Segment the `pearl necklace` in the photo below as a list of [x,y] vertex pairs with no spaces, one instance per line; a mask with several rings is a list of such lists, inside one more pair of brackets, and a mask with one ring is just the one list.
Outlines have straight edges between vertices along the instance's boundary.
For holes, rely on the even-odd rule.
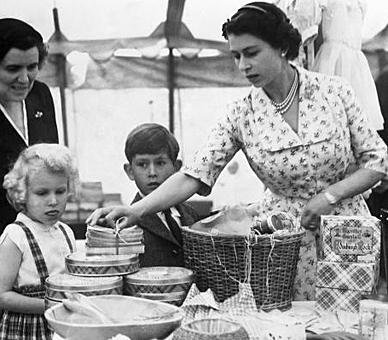
[[297,92],[298,86],[298,73],[295,69],[294,79],[291,87],[289,92],[286,97],[282,102],[278,103],[274,102],[276,101],[271,100],[272,105],[275,107],[277,112],[282,115],[286,112],[287,112],[293,102]]

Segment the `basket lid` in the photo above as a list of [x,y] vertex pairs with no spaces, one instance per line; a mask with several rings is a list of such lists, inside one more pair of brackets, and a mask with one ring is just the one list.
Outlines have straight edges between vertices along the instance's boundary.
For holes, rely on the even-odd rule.
[[135,273],[125,276],[126,282],[129,283],[148,284],[152,285],[161,284],[173,284],[192,281],[194,277],[193,271],[189,269],[181,267],[144,267]]
[[90,266],[95,265],[99,266],[116,265],[123,265],[130,264],[138,262],[138,255],[136,254],[107,255],[87,255],[86,252],[75,252],[70,254],[65,257],[65,262],[69,264],[83,266]]
[[54,275],[50,275],[46,280],[46,288],[49,290],[77,290],[81,289],[84,290],[96,290],[113,288],[122,284],[122,277],[118,276],[114,277],[88,277],[76,276],[68,274],[56,274]]

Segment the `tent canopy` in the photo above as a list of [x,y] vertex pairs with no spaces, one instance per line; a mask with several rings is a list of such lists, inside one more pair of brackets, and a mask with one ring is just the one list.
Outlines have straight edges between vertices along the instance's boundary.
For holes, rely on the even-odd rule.
[[[227,46],[221,37],[221,24],[235,11],[248,0],[207,0],[206,2],[194,0],[116,0],[111,5],[103,0],[41,0],[37,1],[23,0],[2,0],[0,16],[13,16],[29,22],[42,33],[46,41],[50,40],[50,54],[62,53],[67,56],[71,51],[88,52],[90,57],[87,69],[84,68],[85,82],[72,82],[72,65],[67,65],[67,87],[78,88],[168,87],[168,56],[148,60],[137,57],[113,57],[115,50],[133,48],[140,50],[143,55],[153,49],[170,48],[183,52],[184,49],[216,49],[221,54],[207,58],[198,58],[192,60],[175,57],[176,65],[174,78],[176,87],[229,86],[246,86],[247,82],[241,76],[233,64],[227,52]],[[369,0],[364,32],[371,36],[381,29],[382,18],[388,14],[388,10],[377,0]],[[51,58],[40,76],[52,86],[59,86],[55,68],[58,63],[58,58]],[[58,8],[59,20],[62,34],[59,39],[57,34],[53,36],[54,28],[52,10],[54,6]],[[278,0],[274,2],[284,5],[288,1]],[[378,13],[381,18],[375,18]]]
[[[63,86],[73,88],[112,88],[155,87],[174,88],[226,86],[231,87],[248,85],[247,81],[238,73],[228,52],[227,44],[221,37],[221,26],[228,16],[246,1],[239,0],[226,0],[221,7],[219,2],[212,0],[205,5],[210,9],[217,8],[216,12],[206,12],[206,8],[192,0],[150,0],[116,0],[113,5],[107,6],[105,1],[45,0],[33,3],[35,15],[28,9],[33,7],[28,0],[18,0],[19,5],[23,5],[23,12],[18,12],[6,1],[0,12],[0,16],[15,16],[27,21],[40,31],[49,45],[50,56],[39,77],[51,86]],[[67,62],[65,66],[59,62],[58,53],[68,57],[73,51],[89,53],[75,63]],[[190,25],[184,24],[185,19],[193,24],[194,29],[202,32],[200,37],[194,37]],[[56,25],[54,25],[52,11],[54,3],[58,13]],[[64,72],[57,67],[65,68],[66,74],[61,77],[59,73]],[[206,51],[211,54],[207,57],[201,57]],[[204,26],[207,26],[207,32],[203,34]]]
[[[64,87],[78,88],[114,88],[145,87],[149,88],[160,87],[166,87],[169,91],[169,130],[174,133],[174,91],[176,87],[227,86],[247,86],[248,83],[233,66],[232,60],[227,53],[227,46],[225,42],[202,39],[196,39],[182,21],[185,0],[169,0],[166,12],[166,20],[161,22],[149,36],[91,40],[69,40],[61,30],[59,21],[58,8],[53,8],[53,15],[55,30],[53,34],[49,39],[49,52],[48,67],[41,72],[40,78],[51,86],[59,86],[60,90],[65,144],[67,144],[67,134],[66,103]],[[72,51],[87,52],[88,58],[71,66],[64,57],[70,55]],[[218,57],[211,58],[199,58],[199,53],[205,49],[212,49]],[[141,53],[139,57],[122,56],[115,54],[120,50],[128,51],[133,50]],[[169,52],[166,57],[161,57],[162,48]],[[178,58],[174,54],[177,50],[182,57]],[[137,15],[146,17],[146,13]]]

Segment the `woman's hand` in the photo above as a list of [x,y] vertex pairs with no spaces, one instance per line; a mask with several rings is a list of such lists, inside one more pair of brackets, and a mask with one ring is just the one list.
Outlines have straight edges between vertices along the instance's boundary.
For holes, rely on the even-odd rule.
[[314,230],[319,227],[320,221],[320,216],[323,215],[330,214],[332,210],[332,206],[330,204],[328,200],[322,192],[312,198],[307,204],[302,214],[301,221],[301,226],[309,230]]
[[113,206],[96,209],[86,220],[86,223],[90,225],[94,225],[98,224],[104,226],[115,228],[117,222],[119,219],[118,226],[120,230],[134,225],[140,220],[140,216],[137,215],[134,209],[130,206],[123,206]]

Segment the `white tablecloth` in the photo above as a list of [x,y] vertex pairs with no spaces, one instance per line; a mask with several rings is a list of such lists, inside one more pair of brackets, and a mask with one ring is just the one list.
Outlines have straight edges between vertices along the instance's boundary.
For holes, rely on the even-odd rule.
[[[315,309],[315,301],[296,301],[292,303],[292,308],[289,310],[281,312],[282,311],[275,310],[265,314],[268,316],[268,320],[275,319],[283,319],[286,317],[298,319],[301,323],[305,324],[306,329],[318,334],[337,331],[344,331],[357,334],[358,330],[358,314],[350,313],[342,311],[338,311],[337,313],[329,312],[322,312]],[[53,340],[66,340],[55,333]],[[247,322],[246,327],[253,327],[251,320],[246,319]],[[167,340],[172,339],[172,335],[166,339]]]

